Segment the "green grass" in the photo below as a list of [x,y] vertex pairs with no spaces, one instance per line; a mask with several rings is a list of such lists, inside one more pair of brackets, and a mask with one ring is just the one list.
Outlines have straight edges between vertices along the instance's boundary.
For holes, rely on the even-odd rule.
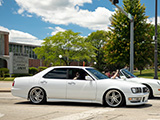
[[[138,77],[146,78],[150,78],[153,79],[154,77],[154,69],[150,69],[146,70],[143,70],[141,75],[140,76],[140,71],[135,71],[134,74],[135,75]],[[160,79],[160,71],[158,71],[158,79]]]
[[14,77],[10,77],[2,78],[1,76],[0,81],[12,81],[16,78]]

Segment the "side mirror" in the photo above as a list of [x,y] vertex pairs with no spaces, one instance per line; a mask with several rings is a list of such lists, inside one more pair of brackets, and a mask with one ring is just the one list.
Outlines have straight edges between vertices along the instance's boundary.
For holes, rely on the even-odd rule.
[[121,79],[126,80],[126,77],[124,76],[120,76]]
[[85,76],[85,80],[90,81],[94,80],[89,76],[87,76],[89,75]]

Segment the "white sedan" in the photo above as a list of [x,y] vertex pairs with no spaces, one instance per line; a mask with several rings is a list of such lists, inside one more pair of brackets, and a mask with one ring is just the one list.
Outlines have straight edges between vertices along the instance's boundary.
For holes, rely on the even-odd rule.
[[69,66],[60,66],[56,67],[51,67],[33,76],[29,77],[23,77],[15,78],[11,89],[12,95],[22,97],[28,99],[33,103],[37,104],[46,102],[47,101],[58,101],[81,102],[87,102],[98,103],[110,106],[111,107],[117,107],[125,104],[128,105],[141,105],[147,103],[148,99],[148,95],[149,95],[147,87],[141,84],[129,82],[110,79],[109,78],[98,71],[91,67]]
[[160,95],[160,80],[152,79],[143,78],[139,78],[134,75],[127,70],[125,69],[121,69],[119,75],[120,73],[120,78],[121,78],[127,81],[139,83],[143,84],[147,86],[149,90],[149,98],[151,98],[157,95]]

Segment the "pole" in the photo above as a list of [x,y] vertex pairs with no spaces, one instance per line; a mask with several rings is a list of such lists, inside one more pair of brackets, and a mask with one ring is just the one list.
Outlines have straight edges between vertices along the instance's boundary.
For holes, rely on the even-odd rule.
[[157,0],[155,0],[155,51],[154,58],[155,58],[154,62],[155,72],[154,79],[158,79],[157,70],[157,63],[158,59],[157,61],[158,54],[157,45],[157,34],[158,36],[157,29]]
[[134,18],[131,14],[126,12],[120,7],[116,4],[113,4],[112,0],[109,0],[112,4],[116,6],[120,11],[130,19],[130,72],[133,73],[134,67]]
[[130,72],[133,73],[134,69],[134,19],[132,16],[132,20],[130,22]]

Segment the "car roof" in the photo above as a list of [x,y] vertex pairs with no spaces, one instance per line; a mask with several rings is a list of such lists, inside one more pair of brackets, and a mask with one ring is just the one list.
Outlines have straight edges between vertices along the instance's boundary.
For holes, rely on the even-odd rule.
[[84,66],[54,66],[49,68],[83,68],[81,69],[88,68],[92,68],[94,67]]
[[35,76],[41,76],[53,69],[58,68],[82,68],[80,69],[92,68],[93,70],[93,67],[85,66],[56,66],[52,67],[49,67],[46,69],[34,75]]

